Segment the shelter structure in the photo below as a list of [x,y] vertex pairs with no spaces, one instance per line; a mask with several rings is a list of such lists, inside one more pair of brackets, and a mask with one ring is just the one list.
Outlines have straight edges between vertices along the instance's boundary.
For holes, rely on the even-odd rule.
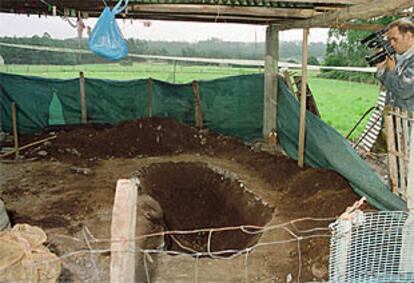
[[[382,26],[362,24],[357,19],[367,19],[387,15],[403,15],[402,11],[413,7],[413,0],[267,0],[130,0],[124,13],[118,16],[125,18],[132,19],[163,20],[202,22],[216,22],[267,25],[266,40],[264,91],[263,133],[264,138],[277,129],[277,80],[279,36],[279,31],[297,28],[304,28],[303,42],[302,83],[302,93],[306,92],[307,45],[308,29],[316,27],[334,27],[344,29],[378,30]],[[13,0],[0,2],[0,12],[71,17],[98,17],[105,6],[113,6],[117,1],[104,0],[100,1],[92,1],[44,0],[38,1]],[[299,138],[299,149],[298,164],[303,167],[304,138],[305,134],[305,115],[306,95],[302,95],[301,124]]]

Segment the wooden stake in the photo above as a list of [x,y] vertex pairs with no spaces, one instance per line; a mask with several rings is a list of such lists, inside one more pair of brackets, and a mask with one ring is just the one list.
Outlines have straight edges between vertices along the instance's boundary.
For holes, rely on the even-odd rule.
[[200,129],[204,128],[203,127],[203,118],[201,106],[201,101],[199,91],[199,85],[197,81],[195,79],[192,84],[193,86],[194,97],[195,107],[195,113],[196,127]]
[[[55,136],[53,136],[43,139],[30,143],[19,148],[17,149],[20,151],[28,148],[51,140],[56,139],[57,136],[53,135]],[[12,150],[14,151],[8,152],[0,156],[2,158],[6,157],[15,153],[16,151],[16,149]]]
[[85,80],[84,73],[82,72],[80,72],[80,79],[79,77],[80,85],[80,91],[81,109],[81,114],[82,124],[87,124],[87,112],[86,101],[85,84]]
[[173,81],[174,85],[176,81],[176,68],[177,62],[178,61],[174,60],[173,69]]
[[402,112],[402,116],[403,140],[404,143],[403,146],[404,153],[403,151],[404,157],[403,164],[406,175],[406,179],[403,180],[405,187],[406,191],[405,192],[405,197],[407,192],[408,186],[408,180],[409,168],[410,162],[409,164],[410,154],[410,150],[409,152],[410,144],[410,128],[413,126],[409,123],[408,119],[410,118],[409,116],[409,112],[404,110]]
[[135,243],[136,221],[137,199],[137,182],[126,179],[119,179],[117,184],[112,215],[111,232],[111,255],[110,278],[110,283],[129,282],[135,282]]
[[304,158],[305,136],[306,112],[306,103],[307,81],[307,69],[308,47],[308,41],[309,29],[305,28],[303,31],[303,43],[302,66],[302,79],[301,88],[300,111],[300,122],[298,148],[298,165],[303,168],[304,164]]
[[15,155],[15,159],[18,159],[19,157],[19,149],[18,136],[17,119],[16,103],[14,101],[12,104],[12,114],[13,132],[14,139]]
[[393,109],[388,108],[384,110],[384,123],[386,131],[387,151],[388,155],[389,177],[391,189],[392,192],[397,192],[398,188],[397,164],[397,160],[395,154],[395,135],[393,117],[394,116],[387,112],[390,110],[393,111]]
[[402,123],[401,113],[400,108],[396,107],[395,111],[396,111],[397,115],[395,116],[396,138],[396,148],[398,152],[402,155],[402,158],[401,158],[397,156],[397,169],[399,173],[398,188],[399,193],[402,193],[404,196],[406,192],[405,179],[406,178],[405,165],[406,161],[405,160],[406,157],[404,147]]
[[148,102],[148,113],[149,117],[152,117],[153,98],[153,82],[152,78],[149,78],[147,82],[147,86]]
[[[410,212],[414,213],[414,142],[410,142],[410,150],[408,168],[408,178],[407,193],[406,198],[407,196],[407,205],[409,212]],[[410,138],[411,141],[414,141],[414,131],[413,127],[411,127]]]

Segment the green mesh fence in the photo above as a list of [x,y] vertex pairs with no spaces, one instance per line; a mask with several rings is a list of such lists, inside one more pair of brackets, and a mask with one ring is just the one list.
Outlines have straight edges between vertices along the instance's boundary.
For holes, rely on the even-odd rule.
[[[20,133],[34,133],[49,125],[58,124],[79,124],[81,120],[79,85],[79,79],[65,80],[56,80],[5,74],[0,73],[0,124],[2,131],[12,132],[11,103],[15,102],[17,106],[17,116]],[[263,73],[199,82],[199,86],[204,125],[215,132],[240,138],[245,141],[251,141],[262,136],[263,95],[264,79]],[[337,131],[309,112],[306,113],[305,163],[311,166],[335,170],[347,179],[357,194],[366,197],[371,204],[380,209],[405,210],[407,204],[394,194],[390,190],[357,154],[346,140]],[[85,89],[87,100],[88,122],[93,123],[105,123],[114,124],[127,120],[149,116],[149,103],[148,80],[118,81],[85,79]],[[195,122],[194,97],[192,84],[176,85],[154,80],[152,84],[152,116],[173,117],[180,122],[194,126]],[[299,103],[290,93],[283,80],[279,79],[279,89],[277,127],[280,143],[290,157],[297,159],[299,124]]]

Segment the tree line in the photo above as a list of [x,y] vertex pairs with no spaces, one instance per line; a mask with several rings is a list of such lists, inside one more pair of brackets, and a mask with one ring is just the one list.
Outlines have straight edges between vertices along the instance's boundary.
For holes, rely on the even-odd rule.
[[[127,40],[130,53],[172,56],[213,58],[246,59],[259,60],[263,59],[265,52],[265,42],[252,43],[240,42],[229,42],[214,38],[194,43],[184,42],[148,41],[131,38]],[[0,54],[3,58],[6,64],[36,64],[67,65],[100,63],[105,63],[106,61],[92,54],[84,54],[44,51],[0,46]],[[44,33],[43,36],[37,36],[20,38],[14,37],[0,37],[0,42],[25,45],[30,45],[87,50],[87,39],[65,39],[61,40],[51,38],[48,33]],[[297,41],[281,42],[279,48],[280,60],[301,63],[302,46],[301,42]],[[323,60],[326,47],[326,43],[309,43],[309,53],[310,63],[317,64]],[[133,60],[129,58],[126,60]]]

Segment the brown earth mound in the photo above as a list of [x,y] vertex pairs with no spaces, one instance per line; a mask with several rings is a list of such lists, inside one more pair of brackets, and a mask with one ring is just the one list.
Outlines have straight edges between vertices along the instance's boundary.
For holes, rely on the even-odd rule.
[[[42,159],[38,169],[19,169],[23,177],[12,178],[3,186],[0,195],[9,209],[13,211],[13,219],[47,228],[63,228],[70,234],[79,233],[83,223],[88,222],[91,227],[99,231],[110,224],[99,220],[103,212],[111,211],[116,180],[121,177],[129,176],[139,166],[147,175],[143,174],[143,184],[152,191],[155,199],[159,189],[166,190],[175,178],[180,188],[187,188],[185,200],[173,195],[169,199],[167,194],[157,200],[164,209],[170,209],[172,213],[194,213],[196,207],[184,207],[190,198],[197,199],[201,197],[184,185],[196,179],[209,181],[215,186],[219,184],[220,178],[204,170],[194,172],[186,165],[175,167],[173,163],[162,167],[157,165],[148,172],[149,162],[156,163],[183,159],[187,162],[216,162],[221,165],[228,166],[229,170],[256,184],[256,188],[270,199],[277,212],[277,216],[284,220],[308,216],[315,217],[334,217],[340,214],[350,205],[359,198],[352,190],[344,178],[335,172],[329,170],[306,168],[300,169],[295,161],[279,153],[269,153],[260,151],[235,139],[218,135],[186,126],[171,119],[157,118],[146,118],[123,123],[114,127],[98,125],[84,125],[54,128],[53,133],[47,132],[40,135],[25,136],[21,138],[21,145],[55,134],[58,138],[22,152],[25,157]],[[302,246],[302,259],[304,266],[301,278],[304,282],[313,278],[311,267],[312,263],[327,265],[328,240],[322,239],[305,240]],[[273,259],[269,267],[286,266],[283,272],[298,263],[293,252],[287,259]],[[188,223],[193,227],[179,226],[186,221],[178,217],[170,219],[177,229],[194,228],[195,223]],[[82,174],[83,170],[69,170],[75,164],[84,166],[96,173],[92,174]],[[209,226],[233,224],[226,222],[211,222],[213,218],[203,218],[208,222],[201,224]],[[200,210],[202,216],[214,210]],[[209,190],[203,189],[197,193],[206,195]],[[145,157],[159,157],[159,161],[150,159]],[[265,225],[261,222],[249,224]],[[305,229],[310,227],[304,226],[298,228]],[[29,166],[36,167],[36,162]]]
[[[54,127],[52,133],[48,129],[49,134],[56,134],[57,138],[38,147],[27,150],[24,154],[28,157],[49,158],[54,158],[58,160],[62,160],[75,161],[81,159],[85,160],[90,159],[106,159],[122,157],[130,158],[135,157],[155,156],[197,151],[205,152],[212,148],[218,142],[214,135],[208,133],[209,139],[204,133],[170,119],[159,118],[155,117],[129,121],[110,128],[100,125],[86,125]],[[47,137],[48,133],[43,133],[42,135],[22,137],[21,145],[27,143]],[[40,151],[46,151],[48,155],[40,156],[37,153]]]

